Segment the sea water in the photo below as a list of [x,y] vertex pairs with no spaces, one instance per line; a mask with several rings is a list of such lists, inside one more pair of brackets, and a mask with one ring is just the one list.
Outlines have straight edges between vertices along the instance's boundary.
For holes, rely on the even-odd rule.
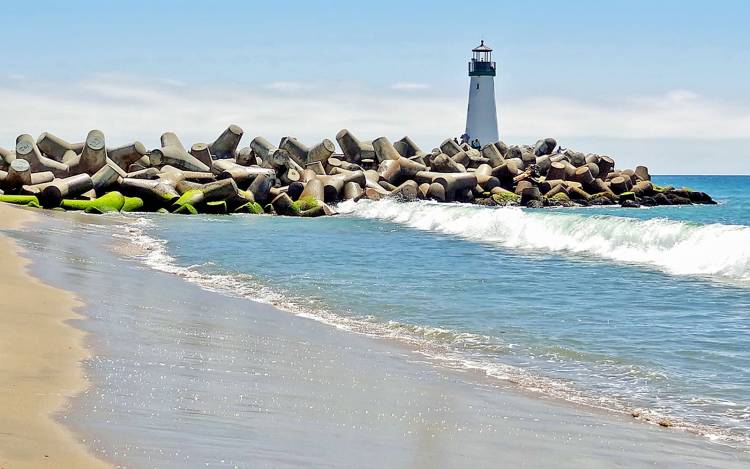
[[293,313],[309,317],[348,331],[402,341],[441,366],[478,371],[500,382],[592,406],[669,422],[715,439],[747,447],[750,432],[750,177],[662,177],[654,182],[705,191],[715,197],[719,205],[673,206],[637,209],[597,208],[533,210],[424,202],[364,201],[339,205],[340,216],[314,219],[243,215],[179,217],[137,214],[133,240],[149,250],[141,259],[147,266],[179,275],[207,289],[274,303]]

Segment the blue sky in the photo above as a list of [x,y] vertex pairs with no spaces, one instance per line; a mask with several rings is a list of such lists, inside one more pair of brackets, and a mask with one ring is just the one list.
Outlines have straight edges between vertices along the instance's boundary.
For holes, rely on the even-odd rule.
[[[154,147],[161,132],[174,129],[186,142],[210,140],[230,122],[243,126],[249,138],[260,133],[274,140],[288,133],[313,141],[332,136],[344,126],[365,137],[413,135],[426,149],[463,130],[468,82],[466,67],[470,49],[483,37],[494,48],[500,71],[496,84],[502,139],[517,144],[551,135],[580,150],[613,154],[625,164],[645,162],[661,173],[686,172],[750,173],[750,62],[748,22],[750,2],[728,1],[592,2],[448,2],[380,2],[365,6],[354,2],[144,2],[37,2],[4,4],[0,53],[6,65],[0,73],[0,145],[10,147],[18,133],[49,130],[71,140],[80,139],[90,127],[103,128],[111,145],[137,139]],[[705,152],[732,153],[730,165],[719,170]]]

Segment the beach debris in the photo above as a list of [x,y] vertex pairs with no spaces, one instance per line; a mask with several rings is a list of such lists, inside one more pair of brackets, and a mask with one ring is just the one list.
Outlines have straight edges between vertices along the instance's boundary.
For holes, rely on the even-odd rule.
[[509,145],[500,141],[476,149],[448,137],[430,152],[425,152],[407,135],[394,142],[383,136],[363,141],[345,128],[334,137],[342,153],[336,153],[336,144],[327,138],[309,146],[291,135],[282,138],[277,148],[263,136],[255,136],[246,147],[239,147],[244,131],[232,123],[211,143],[193,143],[189,152],[174,132],[162,133],[160,147],[150,151],[139,141],[107,149],[102,130],[90,130],[82,143],[71,143],[46,131],[35,140],[28,134],[18,135],[13,152],[0,147],[0,201],[39,207],[100,213],[119,211],[152,211],[188,214],[266,213],[279,215],[311,217],[337,214],[334,205],[346,200],[393,198],[405,201],[419,200],[471,203],[488,206],[521,206],[529,208],[616,205],[626,208],[662,205],[715,204],[712,198],[703,192],[655,184],[647,167],[639,165],[633,169],[617,168],[614,157],[561,148],[556,138],[543,138],[531,145]]

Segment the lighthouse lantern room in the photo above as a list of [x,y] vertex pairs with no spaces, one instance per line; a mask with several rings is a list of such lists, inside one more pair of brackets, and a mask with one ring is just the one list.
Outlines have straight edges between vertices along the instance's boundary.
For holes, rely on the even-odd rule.
[[496,74],[496,63],[492,61],[492,49],[485,45],[483,39],[478,47],[472,49],[472,58],[468,65],[470,80],[469,98],[465,133],[464,140],[474,147],[480,147],[486,144],[494,143],[499,140],[494,88],[494,78]]

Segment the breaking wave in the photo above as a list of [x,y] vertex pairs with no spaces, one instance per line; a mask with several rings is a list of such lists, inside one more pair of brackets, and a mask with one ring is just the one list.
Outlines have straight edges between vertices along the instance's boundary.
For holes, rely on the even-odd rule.
[[662,218],[656,218],[645,220],[605,215],[579,215],[560,211],[532,212],[515,207],[491,208],[460,204],[441,204],[430,202],[401,202],[390,200],[347,202],[338,206],[342,213],[365,218],[389,221],[421,230],[441,232],[473,241],[495,244],[507,248],[537,252],[566,253],[655,267],[674,275],[693,275],[710,276],[732,281],[750,282],[750,227],[739,225],[711,224],[696,224]]
[[[180,277],[209,291],[269,304],[298,316],[308,318],[348,332],[401,342],[430,361],[448,368],[464,371],[473,371],[529,391],[583,405],[615,412],[637,415],[639,419],[655,424],[667,420],[671,426],[703,436],[713,441],[748,448],[750,437],[742,431],[737,432],[718,422],[702,423],[688,414],[680,418],[685,409],[664,407],[663,403],[653,402],[634,407],[624,392],[611,396],[600,391],[588,392],[579,388],[573,382],[563,378],[546,376],[526,367],[504,363],[499,357],[513,355],[517,345],[492,336],[456,331],[448,329],[393,321],[383,321],[374,316],[353,316],[332,311],[323,305],[309,302],[290,293],[270,287],[249,273],[211,273],[207,271],[208,265],[181,265],[168,253],[168,241],[146,234],[156,226],[148,218],[138,218],[127,226],[128,234],[116,236],[135,248],[128,256],[138,258],[148,267]],[[415,228],[436,229],[449,233],[464,236],[467,230],[458,228],[462,226],[471,228],[476,218],[480,220],[487,216],[472,212],[480,209],[461,206],[448,207],[457,221],[449,225],[455,232],[428,225],[415,213],[443,207],[420,203],[404,204],[385,201],[344,207],[349,213],[407,223],[413,216]],[[638,381],[655,374],[652,370],[615,363],[611,359],[596,360],[602,377],[618,375],[626,378],[633,377]],[[747,417],[747,408],[739,408],[735,403],[728,403],[725,417],[732,421]],[[573,351],[560,349],[540,355],[540,359],[564,362]],[[633,398],[650,396],[652,389],[634,389]],[[497,211],[523,217],[527,214],[515,209]],[[596,217],[602,220],[624,220],[617,217]],[[528,229],[541,222],[537,220],[527,225]],[[577,357],[584,361],[595,357]],[[574,219],[591,218],[572,215]],[[581,372],[581,369],[573,367],[572,371]]]

